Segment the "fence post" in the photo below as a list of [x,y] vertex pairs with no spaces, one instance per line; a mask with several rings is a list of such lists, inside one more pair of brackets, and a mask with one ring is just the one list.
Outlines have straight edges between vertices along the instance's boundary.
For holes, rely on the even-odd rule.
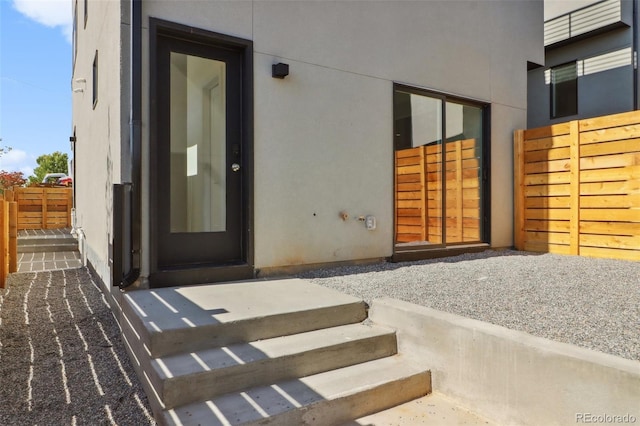
[[72,225],[72,219],[71,215],[73,206],[73,189],[69,189],[67,193],[67,227],[71,227]]
[[5,201],[13,202],[14,200],[14,191],[11,189],[6,189],[4,192],[4,197]]
[[42,215],[42,220],[41,229],[48,229],[47,223],[48,223],[47,219],[48,213],[47,209],[48,207],[48,202],[47,197],[48,193],[47,188],[42,188],[42,205],[41,209]]
[[18,216],[17,213],[18,209],[17,206],[17,202],[13,201],[9,203],[9,271],[7,272],[12,273],[17,272],[18,268],[17,241],[18,232],[17,229],[17,220]]
[[3,213],[2,232],[4,239],[2,249],[3,254],[2,259],[4,270],[5,280],[9,272],[9,216],[9,202],[4,201],[3,206]]
[[570,225],[570,254],[575,255],[580,255],[580,232],[579,228],[580,224],[580,138],[579,121],[575,120],[570,122]]
[[525,235],[524,232],[524,211],[525,207],[524,198],[525,193],[524,188],[524,130],[520,129],[514,132],[514,245],[517,250],[524,250]]
[[[8,242],[8,229],[4,226],[8,221],[8,215],[4,205],[8,204],[2,199],[0,202],[0,288],[5,288],[8,273],[7,266],[6,257],[8,253],[6,253],[5,248]],[[5,233],[5,228],[7,231]]]

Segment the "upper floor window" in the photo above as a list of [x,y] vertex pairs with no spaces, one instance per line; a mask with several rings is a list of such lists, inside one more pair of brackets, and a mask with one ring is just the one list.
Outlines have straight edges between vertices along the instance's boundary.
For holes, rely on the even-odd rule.
[[84,0],[84,28],[86,29],[87,22],[88,18],[88,0]]
[[96,105],[98,101],[98,51],[96,51],[94,58],[92,70],[92,76],[93,86],[92,93],[93,107],[95,108]]
[[577,63],[573,62],[551,68],[550,72],[551,82],[550,80],[551,94],[551,118],[557,118],[575,115],[578,113],[578,96],[577,92],[578,86],[578,80]]

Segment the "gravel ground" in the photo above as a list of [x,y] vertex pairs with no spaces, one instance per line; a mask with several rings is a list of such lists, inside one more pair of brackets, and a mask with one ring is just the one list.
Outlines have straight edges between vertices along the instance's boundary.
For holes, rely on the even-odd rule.
[[146,397],[131,365],[120,337],[120,331],[102,294],[86,269],[71,269],[67,270],[11,274],[6,289],[0,291],[0,425],[154,425]]
[[363,299],[369,303],[374,299],[386,296],[510,328],[557,341],[565,342],[634,360],[640,360],[640,262],[621,261],[504,250],[461,255],[447,258],[405,263],[384,263],[367,266],[354,266],[308,272],[299,276],[321,285],[327,286]]
[[[387,296],[515,329],[535,335],[582,346],[634,360],[640,360],[640,263],[509,251],[487,251],[482,253],[418,262],[345,267],[316,271],[300,275],[314,282],[352,294],[369,302],[376,298]],[[118,327],[102,294],[86,269],[11,274],[7,289],[0,290],[0,425],[95,425],[104,424],[135,425],[154,424],[146,398],[123,347]]]

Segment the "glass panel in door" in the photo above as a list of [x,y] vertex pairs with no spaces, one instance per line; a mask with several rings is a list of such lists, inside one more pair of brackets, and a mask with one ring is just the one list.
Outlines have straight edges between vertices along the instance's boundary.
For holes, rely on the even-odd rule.
[[482,111],[481,107],[446,101],[446,153],[445,158],[446,216],[446,228],[445,232],[447,244],[481,241],[481,224],[482,212],[481,208],[482,180]]
[[157,113],[156,136],[153,141],[155,164],[154,222],[155,226],[154,247],[157,258],[157,270],[163,271],[191,268],[212,268],[245,262],[245,245],[243,225],[246,216],[243,192],[245,169],[243,160],[242,77],[242,57],[240,52],[169,37],[160,37],[158,42],[156,97]]
[[403,87],[396,87],[394,94],[395,202],[395,246],[401,248],[414,245],[433,246],[478,242],[483,241],[483,143],[483,106],[464,101],[452,100],[445,95],[429,94]]
[[218,232],[226,230],[226,143],[225,62],[175,52],[171,52],[170,88],[171,92],[170,123],[170,232]]
[[397,90],[394,95],[394,109],[395,113],[394,126],[395,137],[396,223],[396,244],[409,245],[417,243],[438,244],[442,243],[442,136],[442,120],[443,100]]

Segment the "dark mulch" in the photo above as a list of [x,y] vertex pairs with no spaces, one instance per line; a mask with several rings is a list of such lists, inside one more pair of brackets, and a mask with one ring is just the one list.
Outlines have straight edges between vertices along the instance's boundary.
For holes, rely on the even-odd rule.
[[0,291],[0,425],[94,425],[105,424],[134,425],[155,424],[151,416],[148,402],[126,353],[117,324],[101,292],[86,269],[71,269],[66,270],[11,274],[6,289]]

